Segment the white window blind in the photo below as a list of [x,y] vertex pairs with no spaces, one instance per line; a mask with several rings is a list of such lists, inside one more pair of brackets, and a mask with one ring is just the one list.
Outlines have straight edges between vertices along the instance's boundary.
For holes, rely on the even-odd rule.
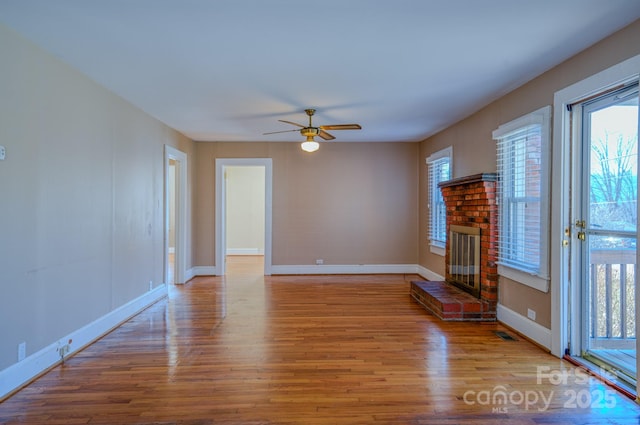
[[546,107],[502,126],[493,132],[493,137],[497,142],[498,198],[499,206],[499,264],[513,269],[546,278],[548,274],[547,266],[548,202],[549,191],[548,182],[548,148],[550,107]]
[[446,243],[446,208],[442,194],[438,184],[451,178],[451,158],[452,148],[447,148],[434,154],[427,158],[429,186],[429,235],[430,245],[444,249]]

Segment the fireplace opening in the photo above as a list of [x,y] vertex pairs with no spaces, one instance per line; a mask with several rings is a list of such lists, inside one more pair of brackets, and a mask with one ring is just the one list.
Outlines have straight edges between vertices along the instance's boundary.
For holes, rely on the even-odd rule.
[[449,272],[447,277],[447,281],[475,297],[480,298],[481,287],[480,286],[480,228],[474,227],[455,225],[450,225],[449,240]]

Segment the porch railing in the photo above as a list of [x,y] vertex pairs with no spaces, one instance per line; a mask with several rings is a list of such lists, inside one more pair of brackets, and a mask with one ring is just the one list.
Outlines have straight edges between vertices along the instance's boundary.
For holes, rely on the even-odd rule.
[[636,252],[634,248],[616,248],[612,249],[594,249],[590,250],[591,318],[591,338],[595,345],[603,349],[635,349],[636,327],[635,300]]

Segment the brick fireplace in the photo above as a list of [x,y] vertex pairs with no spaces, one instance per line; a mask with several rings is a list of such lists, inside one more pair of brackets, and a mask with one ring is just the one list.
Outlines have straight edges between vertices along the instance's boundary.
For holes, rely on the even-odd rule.
[[[498,237],[496,193],[497,174],[493,173],[483,173],[442,182],[440,186],[446,207],[447,242],[445,258],[446,270],[445,281],[440,282],[430,281],[416,281],[411,283],[411,296],[427,310],[444,320],[473,321],[496,321],[496,310],[498,295],[498,276],[497,271]],[[458,241],[458,230],[464,234],[470,234],[474,238],[479,238],[479,253],[470,248],[469,253],[463,255],[463,260],[456,259],[461,255],[457,247],[458,243],[454,242],[453,263],[451,248],[452,235]],[[474,278],[460,278],[461,270],[475,274]],[[470,279],[474,282],[463,282]]]

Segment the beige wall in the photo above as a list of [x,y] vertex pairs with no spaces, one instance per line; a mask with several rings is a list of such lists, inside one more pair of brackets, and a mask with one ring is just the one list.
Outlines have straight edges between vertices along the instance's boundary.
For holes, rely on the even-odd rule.
[[6,147],[6,159],[0,163],[0,371],[16,362],[18,343],[25,341],[28,356],[68,334],[79,329],[148,291],[150,281],[157,285],[163,282],[163,203],[164,143],[186,151],[193,149],[190,141],[32,45],[0,25],[0,144]]
[[[421,143],[420,150],[421,163],[420,176],[420,243],[419,252],[420,264],[437,273],[444,274],[444,258],[430,253],[426,236],[427,232],[427,212],[425,206],[427,201],[426,170],[424,159],[432,153],[447,146],[453,146],[453,177],[461,177],[482,172],[496,172],[496,145],[492,138],[492,131],[502,124],[547,105],[552,105],[555,92],[640,53],[640,20],[535,79],[518,89],[497,100],[471,116]],[[499,297],[502,304],[514,311],[526,317],[528,308],[534,309],[537,313],[536,322],[548,329],[551,325],[551,302],[550,293],[544,293],[502,278]]]
[[347,265],[364,264],[417,264],[418,240],[416,232],[418,207],[417,203],[418,143],[366,143],[344,144],[335,142],[322,144],[320,150],[312,154],[302,152],[299,143],[196,143],[196,166],[197,170],[194,225],[197,230],[195,238],[195,266],[215,266],[215,180],[215,158],[273,158],[273,245],[272,252],[274,265],[312,265],[318,257],[324,259],[325,264]]

